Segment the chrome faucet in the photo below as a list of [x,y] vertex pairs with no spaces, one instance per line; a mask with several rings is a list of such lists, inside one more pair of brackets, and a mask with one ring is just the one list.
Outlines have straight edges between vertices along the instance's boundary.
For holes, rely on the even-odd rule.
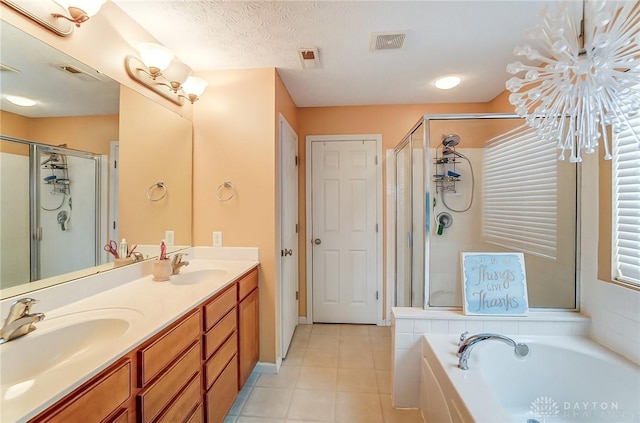
[[172,270],[172,275],[177,275],[180,271],[181,267],[189,265],[189,261],[183,261],[182,259],[184,255],[187,255],[184,253],[176,253],[173,257],[171,264]]
[[4,325],[0,330],[0,344],[4,343],[25,335],[30,332],[36,329],[36,328],[33,324],[44,319],[45,315],[42,313],[36,313],[30,314],[30,310],[31,306],[37,303],[37,300],[30,298],[23,298],[16,301],[12,304],[7,317],[5,320]]
[[468,368],[467,362],[471,351],[475,345],[482,341],[494,339],[506,343],[514,348],[514,352],[517,357],[526,357],[529,353],[529,347],[523,343],[517,343],[512,339],[502,335],[490,333],[483,333],[474,335],[467,337],[465,332],[460,337],[459,349],[458,350],[459,362],[458,367],[463,370],[467,370]]

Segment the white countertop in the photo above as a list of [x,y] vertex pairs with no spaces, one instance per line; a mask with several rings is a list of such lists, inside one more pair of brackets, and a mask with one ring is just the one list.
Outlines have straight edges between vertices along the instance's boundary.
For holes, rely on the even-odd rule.
[[[172,276],[168,282],[154,282],[150,274],[130,281],[117,281],[136,269],[114,269],[101,277],[120,285],[50,310],[45,308],[46,320],[36,324],[38,330],[0,346],[0,355],[22,357],[17,363],[0,362],[0,380],[2,397],[0,401],[0,422],[27,421],[103,370],[136,347],[168,326],[180,317],[234,281],[240,276],[259,264],[257,249],[226,249],[197,247],[190,250],[186,260],[190,261],[190,265],[182,268],[181,275]],[[56,361],[54,366],[40,371],[34,370],[34,376],[19,381],[11,380],[7,383],[2,380],[3,373],[8,375],[10,370],[4,366],[33,366],[37,368],[40,363],[26,363],[23,358],[33,354],[38,357],[38,351],[23,351],[27,349],[37,349],[39,345],[46,349],[47,335],[62,324],[105,318],[112,315],[130,322],[128,326],[122,322],[118,327],[118,335],[103,343],[98,335],[86,349],[80,348],[76,354]],[[185,283],[180,277],[199,270],[211,268],[225,270],[211,275],[205,281],[197,283]],[[72,289],[82,291],[87,285],[87,280],[80,279],[59,287],[61,291]],[[41,295],[48,297],[55,297],[54,289]],[[37,291],[29,295],[43,302]],[[37,303],[32,312],[43,311]],[[50,303],[62,300],[56,297]],[[149,269],[148,264],[139,263]]]

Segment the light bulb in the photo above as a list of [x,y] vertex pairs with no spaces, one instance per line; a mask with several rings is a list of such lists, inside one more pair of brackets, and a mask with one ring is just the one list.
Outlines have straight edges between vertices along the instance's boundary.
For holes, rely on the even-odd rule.
[[140,57],[142,61],[147,67],[154,78],[160,75],[162,71],[166,69],[170,64],[174,57],[174,53],[170,49],[158,44],[147,42],[138,44],[137,48],[140,54]]

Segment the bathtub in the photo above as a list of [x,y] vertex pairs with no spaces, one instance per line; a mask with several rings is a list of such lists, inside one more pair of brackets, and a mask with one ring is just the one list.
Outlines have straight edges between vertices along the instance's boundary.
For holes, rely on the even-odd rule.
[[514,336],[515,341],[526,343],[530,348],[530,355],[524,358],[517,358],[508,344],[493,340],[484,341],[476,345],[471,352],[468,362],[469,370],[463,371],[457,367],[458,336],[450,335],[429,335],[422,339],[423,356],[421,368],[420,407],[426,423],[472,422],[501,423],[542,423],[571,422],[623,423],[640,422],[640,367],[586,338],[558,336]]

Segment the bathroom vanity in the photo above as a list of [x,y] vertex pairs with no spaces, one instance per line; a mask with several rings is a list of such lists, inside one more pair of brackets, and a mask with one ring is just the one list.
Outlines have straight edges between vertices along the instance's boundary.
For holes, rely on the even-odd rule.
[[[151,274],[60,308],[45,312],[47,316],[34,332],[3,345],[0,354],[4,360],[22,349],[41,348],[51,336],[70,340],[67,345],[73,352],[60,354],[61,360],[54,358],[44,359],[45,366],[28,374],[12,374],[6,364],[2,367],[2,421],[61,422],[79,421],[88,422],[222,422],[258,360],[258,270],[257,254],[255,260],[200,259],[208,251],[200,250],[190,264],[167,282],[153,282]],[[77,338],[88,338],[96,341],[83,344]],[[56,346],[48,356],[56,356],[56,348],[67,349]],[[86,333],[77,332],[86,326]]]

